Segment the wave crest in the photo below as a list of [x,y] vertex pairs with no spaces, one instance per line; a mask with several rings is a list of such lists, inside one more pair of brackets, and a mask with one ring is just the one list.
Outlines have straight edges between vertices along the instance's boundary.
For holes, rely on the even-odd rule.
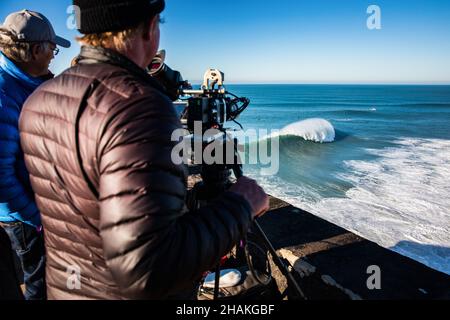
[[322,119],[309,119],[291,124],[282,129],[280,133],[281,136],[299,136],[305,140],[310,141],[321,143],[327,143],[334,142],[336,135],[335,129],[331,123],[326,120]]

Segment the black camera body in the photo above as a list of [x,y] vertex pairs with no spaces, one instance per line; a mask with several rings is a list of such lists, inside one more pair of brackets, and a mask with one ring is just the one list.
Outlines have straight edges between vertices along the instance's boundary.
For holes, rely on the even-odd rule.
[[[231,171],[237,179],[242,176],[242,164],[238,151],[238,141],[233,136],[232,130],[225,128],[225,124],[230,121],[234,121],[242,128],[236,120],[239,116],[248,106],[250,102],[248,98],[240,98],[227,91],[224,86],[224,73],[216,69],[209,69],[205,72],[201,89],[194,90],[188,82],[184,81],[180,73],[171,69],[164,63],[165,57],[165,51],[160,51],[154,59],[149,69],[149,73],[163,86],[179,112],[181,123],[187,131],[184,141],[190,141],[193,152],[189,155],[190,161],[189,168],[190,172],[200,172],[203,183],[196,186],[195,201],[204,203],[217,197],[230,187]],[[216,149],[212,152],[217,161],[212,164],[203,164],[203,151],[210,145],[222,149],[219,155],[215,153]],[[202,146],[201,150],[195,147],[200,142]],[[226,159],[234,159],[232,164]]]
[[187,113],[186,122],[188,130],[193,131],[194,127],[196,121],[202,122],[203,128],[211,128],[218,127],[222,126],[225,122],[226,117],[225,116],[226,112],[227,104],[223,97],[219,96],[212,98],[206,96],[204,97],[193,97],[188,100]]
[[202,122],[203,133],[209,129],[215,129],[224,130],[224,124],[229,121],[235,121],[239,116],[248,106],[250,102],[247,98],[240,98],[226,91],[224,84],[224,73],[216,69],[208,69],[204,76],[203,83],[199,90],[193,90],[191,86],[188,82],[183,80],[180,72],[173,70],[164,63],[165,57],[165,51],[160,51],[154,59],[150,67],[149,73],[165,88],[168,95],[174,102],[177,107],[182,108],[180,115],[181,121],[184,127],[191,132],[194,132],[196,122]]

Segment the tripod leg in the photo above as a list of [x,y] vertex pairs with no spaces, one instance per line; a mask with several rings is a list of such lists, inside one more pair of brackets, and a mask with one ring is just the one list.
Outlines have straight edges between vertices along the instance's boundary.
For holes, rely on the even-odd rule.
[[238,149],[238,141],[236,137],[234,140],[234,149],[235,155],[233,167],[233,171],[236,178],[237,179],[241,178],[243,175],[242,161],[239,154]]
[[307,299],[297,282],[289,271],[285,264],[282,260],[278,255],[276,251],[270,242],[266,235],[257,221],[255,220],[254,224],[255,222],[256,229],[264,241],[272,256],[274,260],[274,262],[286,278],[291,284],[295,290],[299,297],[300,297],[305,300],[307,300]]
[[215,301],[218,300],[219,296],[220,280],[220,274],[221,270],[220,263],[219,263],[216,268],[215,273],[215,280],[214,295],[214,299]]

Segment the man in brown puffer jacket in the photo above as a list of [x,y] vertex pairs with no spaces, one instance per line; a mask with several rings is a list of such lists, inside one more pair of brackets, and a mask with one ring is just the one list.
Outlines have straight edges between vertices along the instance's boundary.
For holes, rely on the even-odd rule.
[[29,99],[24,107],[20,121],[22,144],[37,203],[42,215],[47,256],[47,283],[49,299],[160,299],[179,297],[186,291],[191,293],[203,272],[212,268],[245,234],[254,218],[268,210],[268,197],[253,180],[243,178],[219,199],[210,205],[195,212],[187,212],[185,204],[186,188],[186,168],[171,162],[171,151],[175,144],[171,139],[172,132],[181,126],[172,104],[159,85],[144,69],[149,65],[159,46],[159,14],[164,8],[164,0],[104,0],[100,1],[76,0],[81,12],[80,31],[85,35],[79,40],[85,44],[78,58],[78,65],[40,87]]

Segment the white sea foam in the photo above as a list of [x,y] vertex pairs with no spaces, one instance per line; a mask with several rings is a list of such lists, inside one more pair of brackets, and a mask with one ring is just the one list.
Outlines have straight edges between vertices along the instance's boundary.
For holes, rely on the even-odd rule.
[[286,201],[379,244],[425,264],[434,269],[450,274],[450,141],[434,139],[404,139],[397,140],[398,146],[381,150],[367,150],[378,157],[374,161],[350,161],[346,163],[348,171],[340,177],[352,182],[355,187],[346,192],[346,198],[328,198],[315,203],[307,200],[307,192],[300,187],[288,184],[276,176],[260,181],[270,193]]
[[308,119],[302,121],[291,124],[282,129],[280,135],[290,135],[297,136],[301,137],[306,140],[320,143],[333,142],[335,139],[335,130],[332,124],[326,120],[322,119]]
[[354,119],[346,118],[342,118],[340,119],[336,119],[333,121],[342,122],[352,122],[356,120]]

